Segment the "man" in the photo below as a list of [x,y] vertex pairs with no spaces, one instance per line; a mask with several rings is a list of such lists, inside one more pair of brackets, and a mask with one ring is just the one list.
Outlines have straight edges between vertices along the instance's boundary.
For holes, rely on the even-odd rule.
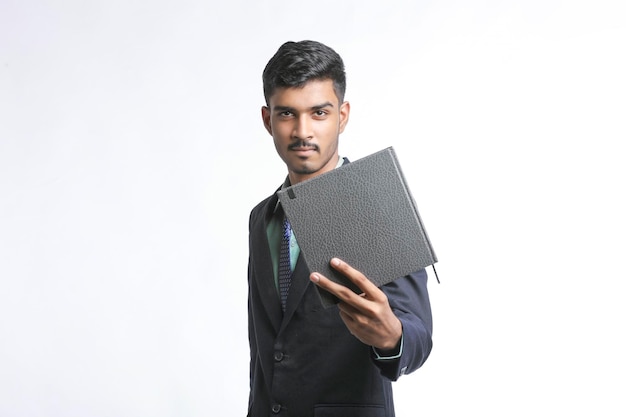
[[[249,299],[250,385],[248,417],[278,416],[305,417],[321,416],[362,417],[394,416],[391,381],[420,367],[426,361],[431,349],[432,322],[425,271],[421,270],[378,288],[361,273],[339,259],[329,260],[332,266],[356,284],[364,293],[359,295],[314,271],[308,271],[275,193],[257,205],[250,215]],[[339,157],[338,140],[349,119],[350,105],[344,98],[346,84],[344,66],[341,57],[331,48],[313,41],[285,42],[268,63],[262,75],[266,104],[262,109],[263,124],[273,138],[277,152],[287,166],[288,174],[283,187],[314,177],[349,162]],[[336,306],[324,309],[315,285],[336,295],[340,301]]]

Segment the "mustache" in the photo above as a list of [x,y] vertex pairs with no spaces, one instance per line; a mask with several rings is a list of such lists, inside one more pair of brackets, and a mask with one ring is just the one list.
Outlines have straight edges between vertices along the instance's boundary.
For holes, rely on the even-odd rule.
[[319,150],[319,146],[317,144],[307,141],[303,140],[299,140],[297,141],[292,143],[288,145],[288,149],[290,150],[294,150],[300,148],[314,148],[316,151]]

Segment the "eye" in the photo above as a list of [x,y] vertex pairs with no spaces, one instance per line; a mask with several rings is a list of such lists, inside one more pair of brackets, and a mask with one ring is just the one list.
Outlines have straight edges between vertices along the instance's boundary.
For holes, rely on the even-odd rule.
[[314,115],[319,118],[322,118],[328,115],[328,112],[326,110],[322,110],[320,109],[315,111]]
[[281,111],[279,114],[280,117],[289,117],[293,116],[293,113],[290,111],[288,110],[284,110],[286,111]]

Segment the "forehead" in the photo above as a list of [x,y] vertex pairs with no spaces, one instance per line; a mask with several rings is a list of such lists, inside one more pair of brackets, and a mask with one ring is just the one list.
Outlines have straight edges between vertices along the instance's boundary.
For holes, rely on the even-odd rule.
[[269,99],[269,103],[270,107],[281,106],[281,107],[308,108],[314,107],[326,103],[330,103],[334,106],[338,106],[338,98],[335,92],[333,81],[329,79],[323,80],[310,80],[301,86],[295,87],[283,87],[277,88]]

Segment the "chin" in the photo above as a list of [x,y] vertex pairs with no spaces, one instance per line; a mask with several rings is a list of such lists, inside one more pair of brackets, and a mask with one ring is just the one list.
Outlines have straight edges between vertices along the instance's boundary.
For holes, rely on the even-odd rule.
[[318,171],[320,169],[314,169],[313,167],[307,166],[300,166],[297,168],[292,170],[293,172],[298,174],[301,175],[307,175],[312,174]]
[[296,174],[301,175],[308,175],[313,174],[319,171],[319,167],[311,161],[305,160],[297,160],[289,167],[290,171]]

